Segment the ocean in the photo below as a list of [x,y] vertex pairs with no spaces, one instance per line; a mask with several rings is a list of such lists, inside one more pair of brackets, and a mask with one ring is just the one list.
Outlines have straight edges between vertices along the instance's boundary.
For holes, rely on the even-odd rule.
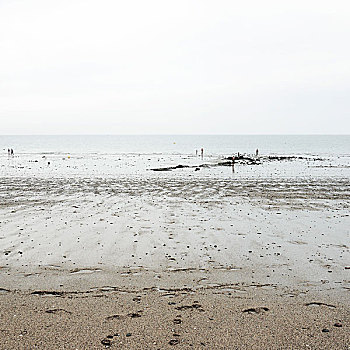
[[10,136],[0,136],[0,149],[6,152],[9,147],[14,149],[17,154],[40,154],[44,153],[61,154],[125,154],[129,153],[150,154],[178,154],[189,155],[194,154],[196,149],[204,148],[206,155],[229,155],[237,152],[253,154],[258,147],[261,154],[338,156],[350,156],[350,135],[70,135]]

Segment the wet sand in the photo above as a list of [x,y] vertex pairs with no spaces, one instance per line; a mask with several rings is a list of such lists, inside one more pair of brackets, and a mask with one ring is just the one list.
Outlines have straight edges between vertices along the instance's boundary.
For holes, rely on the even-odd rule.
[[72,177],[63,178],[3,177],[0,181],[1,206],[0,239],[0,323],[0,349],[98,349],[102,348],[145,349],[184,348],[190,349],[349,349],[350,233],[350,191],[348,178],[278,178],[230,179],[153,176],[149,177],[90,178]]

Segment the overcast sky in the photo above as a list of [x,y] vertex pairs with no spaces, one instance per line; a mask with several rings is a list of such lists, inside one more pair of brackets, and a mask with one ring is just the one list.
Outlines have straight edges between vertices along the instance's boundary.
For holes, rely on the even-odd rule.
[[335,0],[252,1],[162,0],[121,1],[33,0],[28,1],[0,0],[0,134],[207,134],[350,133],[350,2]]

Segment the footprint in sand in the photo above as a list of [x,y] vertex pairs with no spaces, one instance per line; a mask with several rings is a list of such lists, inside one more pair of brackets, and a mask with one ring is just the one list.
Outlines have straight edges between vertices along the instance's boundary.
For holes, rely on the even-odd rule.
[[336,306],[329,304],[328,304],[321,302],[309,302],[311,303],[306,303],[305,306],[326,306],[330,308],[336,308]]
[[63,309],[57,308],[59,309],[51,309],[44,311],[47,313],[57,314],[64,313],[71,314],[71,312]]
[[270,308],[264,307],[258,307],[254,308],[249,308],[242,311],[243,313],[254,314],[264,313],[270,310],[268,309]]

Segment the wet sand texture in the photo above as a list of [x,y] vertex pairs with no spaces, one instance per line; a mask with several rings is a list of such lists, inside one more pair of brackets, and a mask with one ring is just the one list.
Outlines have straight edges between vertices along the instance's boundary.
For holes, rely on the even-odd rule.
[[105,177],[1,177],[0,182],[0,349],[226,349],[349,349],[350,233],[349,205],[350,199],[349,181],[347,177],[281,177],[227,178],[210,176],[201,169],[194,179],[194,169],[190,168],[143,177],[133,176]]

